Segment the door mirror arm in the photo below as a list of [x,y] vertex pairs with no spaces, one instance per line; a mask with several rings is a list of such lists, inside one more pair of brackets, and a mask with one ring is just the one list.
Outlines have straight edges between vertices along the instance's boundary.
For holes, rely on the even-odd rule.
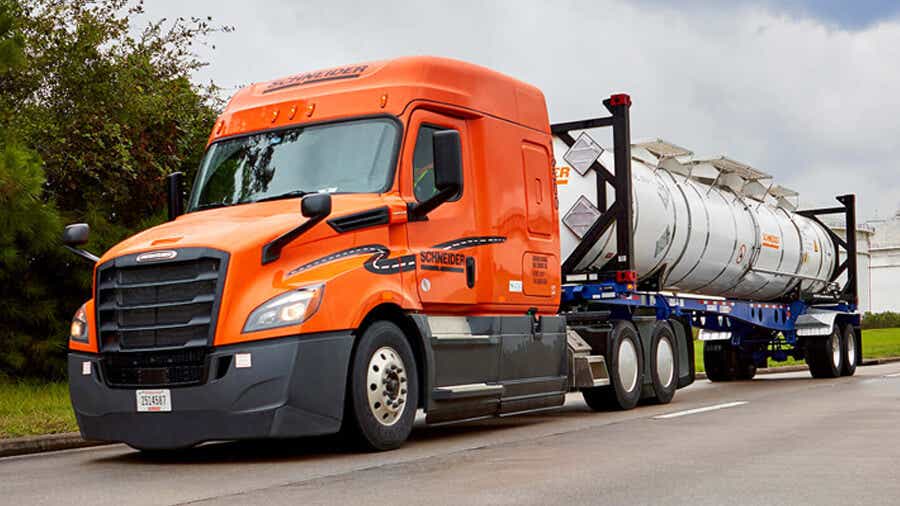
[[331,213],[332,204],[331,195],[326,193],[318,193],[305,196],[301,202],[301,214],[308,219],[296,227],[286,232],[268,243],[263,247],[261,263],[265,265],[279,259],[282,250],[285,246],[322,221]]
[[99,261],[99,257],[79,247],[87,243],[90,231],[89,225],[85,223],[79,223],[66,226],[63,232],[62,241],[65,248],[75,254],[91,263],[93,265]]

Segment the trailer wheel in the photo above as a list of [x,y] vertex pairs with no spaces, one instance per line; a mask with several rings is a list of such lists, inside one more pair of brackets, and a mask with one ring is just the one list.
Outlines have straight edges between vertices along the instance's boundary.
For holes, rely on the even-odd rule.
[[751,357],[742,357],[739,355],[737,359],[736,379],[744,381],[752,380],[755,376],[757,371],[757,366],[752,361]]
[[859,351],[857,348],[857,343],[855,331],[853,325],[847,324],[844,328],[842,335],[842,355],[843,364],[842,375],[847,376],[854,376],[859,360]]
[[730,343],[721,341],[706,341],[703,345],[703,357],[705,374],[711,382],[718,382],[731,381],[735,379],[734,371],[731,365],[734,353]]
[[741,352],[739,348],[728,341],[706,341],[704,345],[704,368],[708,379],[713,382],[741,380],[751,380],[756,376],[757,368],[750,355]]
[[661,321],[654,330],[651,343],[650,369],[652,384],[654,392],[651,402],[666,404],[671,401],[677,388],[678,378],[678,356],[675,337],[673,332],[667,323]]
[[391,322],[379,321],[370,325],[360,338],[355,352],[348,384],[348,408],[344,423],[346,431],[352,434],[363,448],[371,450],[387,450],[397,448],[403,444],[411,432],[417,407],[418,387],[416,364],[412,350],[401,329]]
[[815,378],[835,378],[840,376],[843,368],[843,354],[844,354],[841,334],[839,329],[836,325],[829,335],[818,338],[810,339],[807,345],[806,361],[809,367],[811,375]]
[[632,323],[627,321],[617,321],[609,338],[609,347],[607,353],[607,364],[610,380],[610,386],[588,388],[581,391],[587,405],[593,410],[614,409],[626,410],[635,407],[640,398],[642,385],[643,357],[638,332]]

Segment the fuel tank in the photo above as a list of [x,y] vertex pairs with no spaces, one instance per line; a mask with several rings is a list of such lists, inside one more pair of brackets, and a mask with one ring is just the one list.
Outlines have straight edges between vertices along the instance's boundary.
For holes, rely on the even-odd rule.
[[[777,299],[798,288],[804,293],[822,293],[831,287],[830,279],[836,266],[835,246],[827,232],[818,222],[796,213],[797,193],[773,184],[771,176],[728,158],[698,158],[690,151],[658,139],[632,145],[632,190],[634,265],[640,279],[659,274],[663,289],[680,292],[759,300]],[[601,211],[594,168],[587,161],[599,150],[598,164],[612,172],[614,163],[612,151],[603,149],[585,132],[571,149],[559,140],[555,139],[562,259],[567,259]],[[615,228],[614,224],[600,238],[576,267],[575,273],[601,270],[616,254]],[[608,204],[615,200],[612,188],[605,184]]]

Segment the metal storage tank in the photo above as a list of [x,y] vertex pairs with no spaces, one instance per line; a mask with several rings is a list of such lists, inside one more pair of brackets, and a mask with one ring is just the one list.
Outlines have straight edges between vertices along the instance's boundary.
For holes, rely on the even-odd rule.
[[[745,164],[726,158],[698,159],[691,151],[658,139],[632,145],[633,216],[634,264],[639,277],[660,275],[665,290],[760,300],[776,299],[799,287],[803,293],[821,293],[833,286],[829,281],[835,268],[835,247],[826,230],[818,223],[796,212],[797,193],[771,184],[771,177]],[[591,157],[608,170],[615,166],[612,153],[599,147],[586,131],[571,148],[556,140],[556,153],[566,153],[558,163],[558,187],[562,259],[567,258],[578,244],[586,231],[599,215],[596,180],[586,159]],[[600,270],[615,254],[615,226],[611,226],[575,269],[581,272]],[[607,203],[615,200],[611,190],[607,196]],[[592,151],[600,157],[589,156]]]

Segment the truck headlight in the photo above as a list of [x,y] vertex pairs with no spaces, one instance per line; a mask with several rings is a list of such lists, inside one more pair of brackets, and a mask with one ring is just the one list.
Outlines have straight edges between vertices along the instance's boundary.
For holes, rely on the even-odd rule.
[[72,320],[70,327],[70,340],[83,343],[88,343],[88,326],[86,318],[85,304],[83,304],[76,312]]
[[270,299],[255,309],[248,318],[243,329],[243,333],[251,332],[299,324],[304,322],[316,312],[320,304],[324,290],[324,285],[320,284],[291,291]]

